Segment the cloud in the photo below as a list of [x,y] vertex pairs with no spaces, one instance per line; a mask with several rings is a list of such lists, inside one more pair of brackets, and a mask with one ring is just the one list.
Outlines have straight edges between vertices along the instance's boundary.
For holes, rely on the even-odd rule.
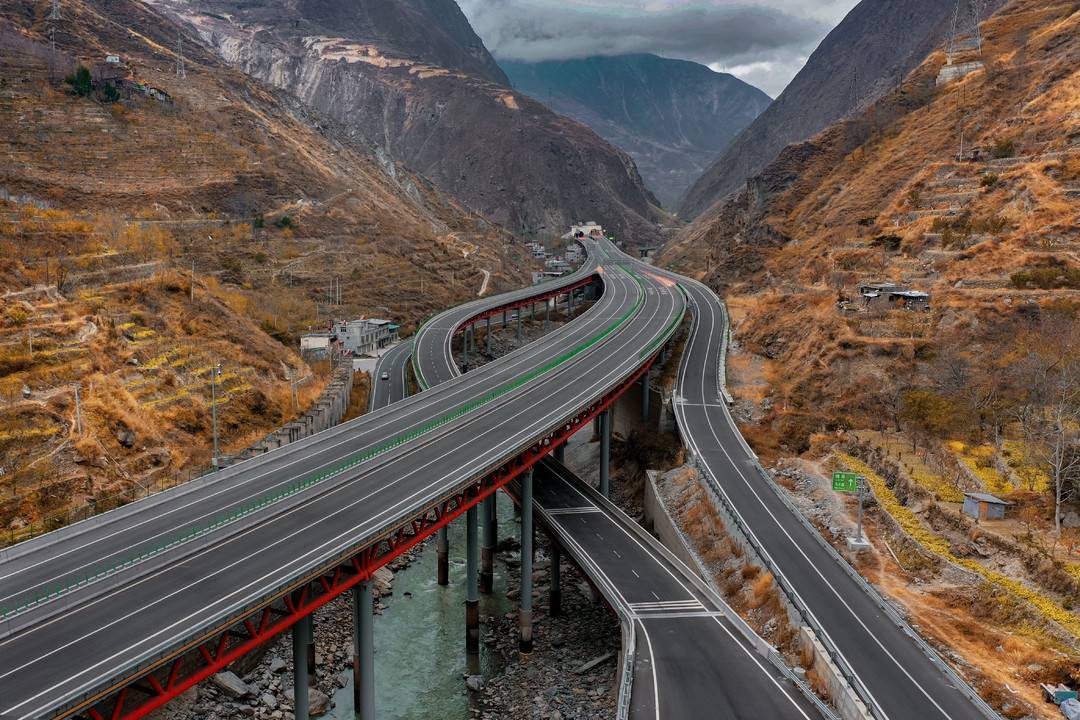
[[635,53],[651,53],[701,62],[715,69],[724,68],[774,94],[782,88],[832,25],[854,4],[856,0],[758,0],[750,2],[671,0],[458,0],[476,30],[496,57],[522,61],[537,61]]

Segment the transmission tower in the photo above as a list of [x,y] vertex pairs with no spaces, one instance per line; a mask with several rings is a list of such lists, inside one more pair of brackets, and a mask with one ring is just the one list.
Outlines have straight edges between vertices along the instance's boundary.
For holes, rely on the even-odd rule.
[[176,76],[181,79],[186,78],[186,71],[183,53],[182,34],[178,29],[177,38],[176,65]]
[[849,111],[851,115],[855,115],[858,111],[860,102],[858,83],[858,70],[856,65],[853,69],[849,100]]
[[958,53],[966,51],[975,51],[981,58],[981,47],[982,41],[980,25],[983,12],[984,0],[957,0],[954,10],[948,43],[946,47],[947,64],[951,65]]
[[49,34],[52,53],[55,54],[56,48],[56,33],[59,26],[63,19],[60,10],[60,0],[52,0],[52,7],[49,19]]

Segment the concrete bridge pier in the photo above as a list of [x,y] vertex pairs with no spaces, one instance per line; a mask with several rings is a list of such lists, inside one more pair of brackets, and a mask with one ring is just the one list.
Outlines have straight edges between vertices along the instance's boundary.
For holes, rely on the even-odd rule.
[[316,650],[314,632],[314,615],[308,615],[307,620],[308,640],[306,648],[306,658],[308,685],[312,688],[316,687],[317,681]]
[[[307,656],[311,630],[310,629],[311,617],[309,615],[296,622],[292,628],[293,665],[294,681],[294,720],[309,720],[309,684]],[[294,600],[299,601],[299,591],[294,596]]]
[[517,326],[517,339],[519,346],[522,341],[522,314],[523,308],[519,307],[516,312]]
[[533,580],[533,472],[530,468],[521,477],[521,506],[520,571],[520,585],[519,626],[520,632],[519,649],[521,653],[530,654],[533,648],[532,602]]
[[354,703],[354,715],[357,720],[375,720],[374,664],[373,659],[374,653],[373,600],[372,584],[370,580],[366,580],[355,587],[353,591],[354,651],[354,685],[353,689]]
[[574,314],[574,290],[571,290],[568,295],[568,310],[569,318],[573,320]]
[[492,353],[492,337],[491,333],[492,327],[491,317],[489,316],[486,321],[486,354],[490,357]]
[[555,448],[554,453],[555,459],[561,462],[565,462],[565,453],[566,443],[564,442]]
[[612,422],[611,409],[604,410],[599,416],[600,422],[600,485],[599,489],[600,493],[606,497],[610,497],[610,452],[612,428]]
[[561,571],[560,567],[561,555],[561,549],[553,537],[550,542],[551,547],[550,570],[549,603],[549,615],[554,618],[561,616]]
[[482,501],[480,510],[482,525],[481,562],[479,578],[479,593],[490,594],[493,590],[493,569],[494,553],[497,542],[497,520],[496,495],[492,494]]
[[462,367],[464,368],[467,367],[469,359],[468,332],[467,326],[463,331],[462,349],[463,353]]
[[549,325],[551,304],[550,302],[545,301],[544,327],[545,332],[549,329]]
[[648,423],[650,412],[650,372],[646,371],[641,380],[642,388],[642,405],[641,410],[643,422]]
[[505,308],[502,314],[502,327],[504,328],[507,326],[508,322],[508,312]]
[[478,508],[475,504],[466,511],[466,639],[466,652],[472,655],[479,654],[479,606],[478,583]]
[[448,585],[449,573],[449,544],[447,528],[444,526],[437,531],[437,581],[438,585],[444,586]]

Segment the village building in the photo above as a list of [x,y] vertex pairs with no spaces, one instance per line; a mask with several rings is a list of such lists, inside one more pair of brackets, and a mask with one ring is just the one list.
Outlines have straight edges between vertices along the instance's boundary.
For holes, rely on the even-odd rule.
[[982,521],[987,520],[1004,520],[1006,509],[1011,503],[985,493],[969,492],[964,494],[963,513]]

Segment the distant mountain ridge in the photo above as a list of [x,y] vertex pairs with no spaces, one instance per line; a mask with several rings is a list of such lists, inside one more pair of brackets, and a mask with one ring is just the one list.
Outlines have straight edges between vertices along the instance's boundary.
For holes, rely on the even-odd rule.
[[308,105],[343,125],[357,142],[421,174],[472,209],[521,235],[555,234],[577,219],[597,219],[630,242],[655,243],[659,237],[658,224],[667,218],[642,181],[633,160],[585,126],[554,114],[541,104],[514,92],[453,0],[302,0],[281,4],[267,0],[149,0],[191,26],[230,63],[256,78],[288,91]]
[[668,59],[646,53],[530,63],[503,59],[498,61],[516,89],[538,99],[557,112],[583,122],[607,140],[632,155],[646,184],[668,208],[673,208],[695,179],[723,152],[730,142],[768,106],[772,100],[762,91],[728,74],[718,73],[698,63]]
[[[824,39],[803,68],[770,107],[751,123],[690,189],[679,205],[679,214],[684,219],[693,219],[714,203],[742,187],[745,181],[765,168],[787,145],[805,140],[860,107],[866,107],[890,90],[947,37],[954,13],[955,3],[936,0],[863,0]],[[983,14],[988,14],[1001,5],[1001,0],[987,0]]]

